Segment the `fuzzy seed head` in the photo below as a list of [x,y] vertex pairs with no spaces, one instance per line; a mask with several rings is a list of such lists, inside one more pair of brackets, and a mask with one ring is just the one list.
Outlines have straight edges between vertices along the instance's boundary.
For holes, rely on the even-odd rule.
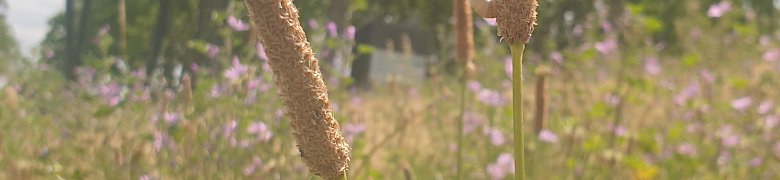
[[349,157],[349,146],[345,141],[338,123],[333,116],[326,86],[322,78],[319,66],[299,21],[298,11],[291,0],[245,0],[246,5],[253,24],[257,29],[259,39],[264,46],[268,61],[274,75],[275,82],[279,88],[279,93],[286,107],[293,131],[301,157],[312,173],[327,179],[333,179],[346,173]]
[[537,21],[536,15],[537,15],[536,9],[538,5],[537,0],[496,0],[496,18],[498,29],[498,34],[501,38],[501,42],[505,42],[510,44],[519,43],[528,43]]

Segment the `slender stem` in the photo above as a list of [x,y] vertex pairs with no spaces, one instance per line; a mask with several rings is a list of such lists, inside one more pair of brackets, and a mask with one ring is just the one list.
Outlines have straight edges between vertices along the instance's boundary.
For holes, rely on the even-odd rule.
[[513,87],[513,116],[514,138],[515,150],[514,148],[515,158],[515,180],[521,180],[525,179],[525,174],[524,135],[523,115],[522,96],[522,62],[523,52],[525,48],[525,43],[514,43],[509,45],[512,55],[512,67],[513,71],[512,75]]
[[347,178],[347,174],[346,172],[344,173],[340,176],[337,176],[332,179],[333,180],[345,180],[349,179]]
[[457,141],[456,164],[457,170],[457,179],[459,180],[463,179],[462,175],[463,175],[462,159],[463,145],[463,124],[465,112],[466,92],[466,78],[465,74],[466,74],[464,67],[464,75],[461,81],[460,114],[456,124],[457,124],[457,135],[456,137]]

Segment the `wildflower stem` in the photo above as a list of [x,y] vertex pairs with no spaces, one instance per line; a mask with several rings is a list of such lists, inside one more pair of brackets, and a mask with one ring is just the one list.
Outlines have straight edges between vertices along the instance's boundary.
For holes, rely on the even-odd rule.
[[521,180],[525,179],[525,175],[524,136],[523,114],[522,97],[522,62],[523,52],[525,48],[525,44],[523,43],[518,42],[510,44],[510,48],[512,55],[512,62],[513,100],[513,119],[515,154],[515,180]]
[[456,173],[456,177],[458,180],[463,179],[462,175],[463,169],[462,164],[463,140],[463,136],[464,132],[463,132],[465,109],[466,88],[467,84],[467,79],[465,75],[465,67],[464,70],[464,75],[461,81],[460,113],[459,118],[457,121],[457,134],[456,139],[457,143],[456,162]]
[[346,173],[345,171],[345,173],[339,176],[334,177],[332,180],[346,180],[348,179]]

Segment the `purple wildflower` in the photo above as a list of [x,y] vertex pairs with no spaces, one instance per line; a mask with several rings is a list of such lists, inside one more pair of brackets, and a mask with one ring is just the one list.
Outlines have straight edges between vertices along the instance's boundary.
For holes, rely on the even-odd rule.
[[596,50],[605,55],[610,53],[611,52],[616,48],[617,48],[617,42],[615,38],[610,38],[603,41],[599,42],[598,41],[595,45]]
[[467,111],[468,112],[464,112],[463,117],[464,124],[463,129],[464,134],[468,134],[474,131],[480,124],[482,120],[482,117],[478,113]]
[[498,91],[496,91],[488,89],[481,89],[477,94],[477,99],[483,103],[490,106],[498,107],[502,106],[506,104],[506,102]]
[[218,84],[213,84],[211,88],[209,94],[209,95],[211,98],[215,98],[221,96],[222,94],[222,89],[220,85]]
[[161,150],[165,136],[162,132],[158,131],[155,131],[153,135],[153,141],[152,145],[155,150],[155,151],[159,152]]
[[690,84],[685,88],[678,94],[673,97],[673,101],[677,104],[680,105],[684,105],[688,100],[694,96],[699,93],[699,84],[695,82]]
[[496,180],[500,179],[504,179],[509,173],[514,174],[515,165],[513,160],[513,156],[511,154],[507,153],[503,153],[498,156],[498,157],[496,162],[490,164],[486,167],[487,171],[490,176],[490,178]]
[[190,66],[189,65],[191,71],[193,72],[197,72],[199,68],[199,65],[196,63],[191,63]]
[[138,177],[138,180],[152,180],[152,177],[148,175],[144,175],[140,177]]
[[495,26],[497,25],[496,20],[496,18],[483,18],[488,25],[491,26]]
[[327,31],[330,36],[333,37],[338,37],[337,26],[334,21],[333,23],[332,21],[326,24]]
[[314,19],[309,19],[308,22],[308,26],[312,29],[317,29],[319,26],[318,22]]
[[780,141],[778,142],[777,142],[773,148],[773,152],[775,155],[776,156],[780,156]]
[[354,26],[350,25],[351,26],[346,27],[345,32],[345,36],[347,40],[354,40],[355,36],[356,30]]
[[256,49],[258,58],[264,61],[267,61],[268,59],[267,54],[266,56],[265,50],[262,44],[261,43],[257,43],[256,45]]
[[210,44],[206,44],[206,52],[208,57],[212,59],[215,59],[218,54],[220,50],[218,46],[208,43]]
[[768,62],[774,61],[778,59],[780,59],[780,48],[776,49],[770,50],[766,52],[762,55],[763,60],[767,61]]
[[604,97],[604,101],[611,106],[615,107],[616,106],[621,102],[621,97],[619,95],[610,93]]
[[274,113],[274,120],[277,121],[281,120],[281,118],[282,118],[284,114],[284,110],[282,109],[276,109]]
[[257,140],[261,141],[262,142],[267,142],[272,138],[273,134],[266,125],[262,122],[257,121],[259,122],[252,122],[247,128],[247,133],[254,135],[256,135]]
[[714,77],[710,71],[705,69],[706,70],[702,70],[700,73],[701,78],[705,80],[706,82],[710,84],[714,83],[715,78]]
[[728,152],[721,152],[717,159],[717,163],[722,166],[729,162],[729,161],[731,158],[731,154]]
[[627,128],[626,128],[623,126],[618,126],[614,128],[613,131],[617,136],[626,137],[628,133]]
[[717,18],[721,17],[727,12],[731,9],[731,3],[727,1],[724,0],[716,4],[711,5],[708,10],[707,13],[708,16],[712,18]]
[[763,160],[761,157],[755,157],[753,158],[749,161],[750,167],[756,167],[762,164]]
[[478,81],[470,80],[467,82],[467,86],[469,90],[475,92],[479,92],[480,89],[481,91],[481,86],[479,82]]
[[557,135],[550,131],[546,129],[544,129],[539,133],[538,137],[540,141],[549,143],[553,144],[557,143],[559,139]]
[[350,98],[350,102],[351,106],[355,107],[359,107],[362,103],[362,98],[359,96],[354,96]]
[[227,23],[229,27],[238,32],[245,31],[249,29],[249,26],[244,23],[239,19],[234,16],[229,16],[227,19]]
[[259,157],[255,156],[254,158],[253,156],[253,161],[248,166],[243,169],[243,174],[246,176],[252,175],[255,172],[256,168],[262,164],[262,160]]
[[108,105],[113,106],[117,106],[120,101],[120,95],[121,89],[119,85],[115,83],[107,83],[109,84],[104,84],[98,87],[98,93]]
[[500,129],[496,128],[486,128],[485,132],[484,132],[490,139],[492,145],[498,146],[502,145],[506,143],[506,139]]
[[772,129],[779,124],[780,124],[780,117],[772,115],[770,115],[766,117],[764,121],[764,126],[769,129]]
[[752,103],[752,98],[748,96],[740,98],[731,101],[731,107],[735,109],[735,110],[742,111],[746,110]]
[[347,141],[351,143],[357,136],[363,133],[366,129],[366,125],[361,123],[347,123],[349,124],[345,124],[342,128],[343,134],[344,132],[344,137]]
[[730,135],[721,138],[721,144],[725,147],[730,147],[728,148],[734,147],[737,145],[738,145],[740,138],[739,140],[739,136],[735,135]]
[[77,73],[78,78],[78,82],[82,84],[91,84],[94,78],[95,72],[95,71],[93,68],[89,67],[76,67],[75,70],[76,75]]
[[773,106],[774,106],[772,101],[770,100],[763,100],[759,105],[757,111],[760,114],[766,114],[770,112]]
[[176,113],[171,112],[167,112],[163,114],[163,119],[166,123],[171,124],[175,124],[179,119],[179,115]]
[[549,56],[550,56],[550,60],[551,59],[555,62],[559,64],[563,64],[563,57],[561,53],[557,51],[553,51],[555,52],[551,52]]
[[677,146],[677,153],[688,156],[695,156],[697,153],[696,147],[693,145],[689,143],[684,143]]
[[232,60],[232,65],[229,69],[224,72],[224,77],[232,81],[237,81],[241,76],[243,74],[248,71],[248,67],[246,66],[241,64],[238,58],[239,57],[234,56]]
[[102,37],[108,34],[110,30],[110,26],[108,25],[104,25],[99,28],[97,36],[100,37]]
[[234,132],[238,125],[238,122],[235,120],[231,120],[224,125],[222,129],[223,136],[224,138],[228,138],[232,136],[233,136]]
[[645,61],[644,67],[647,73],[651,75],[656,75],[660,73],[662,69],[657,57],[648,57],[650,58],[646,58]]

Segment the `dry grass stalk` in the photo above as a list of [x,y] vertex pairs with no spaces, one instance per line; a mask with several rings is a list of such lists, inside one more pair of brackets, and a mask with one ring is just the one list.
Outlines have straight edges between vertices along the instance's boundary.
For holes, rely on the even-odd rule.
[[545,85],[545,81],[546,77],[550,74],[550,68],[544,65],[537,67],[535,73],[537,78],[536,85],[536,95],[535,99],[536,103],[536,111],[534,119],[535,123],[535,134],[539,134],[546,124],[544,120],[545,118],[546,100]]
[[301,156],[311,172],[326,179],[333,179],[344,175],[349,161],[349,146],[344,140],[338,123],[333,116],[326,86],[322,79],[320,70],[304,32],[300,25],[298,11],[291,0],[245,0],[249,14],[258,32],[260,42],[265,45],[269,63],[275,76],[275,81],[280,90],[280,94],[287,109],[287,114],[290,119]]

